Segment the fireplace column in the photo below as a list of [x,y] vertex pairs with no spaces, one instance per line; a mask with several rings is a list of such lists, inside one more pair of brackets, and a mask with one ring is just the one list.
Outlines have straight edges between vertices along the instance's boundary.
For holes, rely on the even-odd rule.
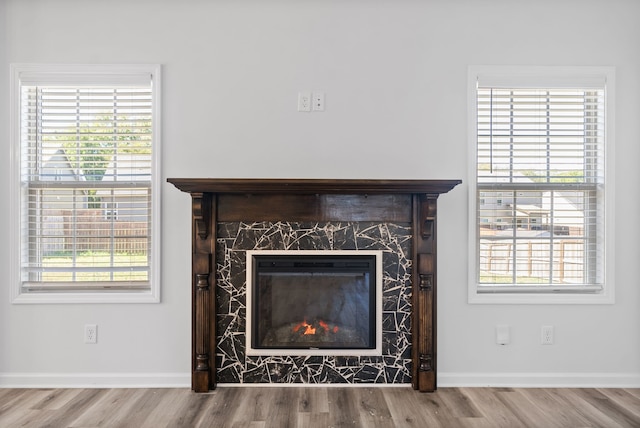
[[205,392],[215,387],[215,289],[215,242],[216,231],[215,224],[215,194],[199,193],[192,193],[192,308],[192,388],[197,392]]
[[438,194],[427,194],[425,195],[413,195],[413,257],[414,269],[412,275],[412,335],[413,339],[412,358],[413,362],[412,381],[413,388],[423,392],[436,390],[436,305],[436,234],[437,202]]

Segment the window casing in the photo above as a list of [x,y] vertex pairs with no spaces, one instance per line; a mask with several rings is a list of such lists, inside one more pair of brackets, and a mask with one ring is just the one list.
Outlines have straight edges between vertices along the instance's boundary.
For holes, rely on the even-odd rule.
[[159,211],[160,201],[159,90],[160,68],[156,65],[109,66],[97,65],[40,65],[12,64],[11,79],[13,160],[12,164],[13,232],[12,241],[16,249],[12,275],[14,303],[82,302],[159,302]]
[[471,177],[474,177],[470,194],[470,236],[475,238],[470,247],[469,301],[473,303],[607,303],[613,302],[613,275],[606,262],[612,257],[613,248],[608,237],[612,235],[613,225],[608,214],[613,203],[612,170],[612,103],[614,74],[611,68],[493,67],[471,67],[469,73],[469,128]]

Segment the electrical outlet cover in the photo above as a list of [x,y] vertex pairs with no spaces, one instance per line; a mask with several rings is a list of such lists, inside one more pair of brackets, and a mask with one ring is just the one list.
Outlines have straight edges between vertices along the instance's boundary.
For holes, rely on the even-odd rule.
[[87,324],[86,326],[85,324],[84,335],[84,342],[87,344],[96,344],[97,342],[97,325],[93,324]]
[[299,92],[298,95],[298,111],[303,112],[310,112],[311,110],[311,93],[309,92]]
[[324,92],[313,92],[312,97],[312,107],[313,111],[324,111],[325,109],[325,96]]
[[550,345],[554,344],[554,327],[552,326],[542,326],[541,331],[541,344],[544,345]]
[[496,328],[496,344],[501,345],[506,345],[510,343],[510,327],[507,325],[497,325]]

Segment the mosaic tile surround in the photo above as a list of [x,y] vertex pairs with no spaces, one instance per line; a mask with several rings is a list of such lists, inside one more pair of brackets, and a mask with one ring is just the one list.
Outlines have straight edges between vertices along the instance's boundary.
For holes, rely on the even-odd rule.
[[[305,223],[301,222],[260,222],[254,223],[235,222],[231,223],[218,223],[216,248],[217,278],[216,295],[217,325],[217,383],[349,383],[353,384],[370,383],[406,384],[411,382],[411,224],[352,222]],[[245,356],[246,291],[246,250],[383,250],[383,333],[382,356]]]

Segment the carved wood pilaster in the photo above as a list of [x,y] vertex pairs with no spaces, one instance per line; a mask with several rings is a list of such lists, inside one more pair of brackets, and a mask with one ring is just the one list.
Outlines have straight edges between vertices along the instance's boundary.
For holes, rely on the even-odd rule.
[[412,335],[413,339],[412,358],[414,365],[412,375],[412,384],[414,388],[423,391],[434,391],[436,387],[436,281],[436,232],[437,200],[438,194],[428,194],[424,195],[414,195],[413,203],[414,227],[413,254],[413,314]]
[[196,371],[209,371],[209,356],[210,348],[208,315],[210,311],[210,300],[209,296],[210,292],[209,279],[209,274],[196,274],[196,324],[203,326],[196,331]]
[[192,285],[192,388],[197,392],[206,392],[215,385],[215,310],[214,305],[215,293],[214,289],[215,285],[214,253],[215,249],[215,226],[213,199],[212,194],[193,193],[192,200],[193,238],[192,269],[193,276]]
[[192,213],[195,233],[200,239],[205,240],[209,233],[209,208],[207,205],[207,198],[201,193],[194,193],[192,196]]

